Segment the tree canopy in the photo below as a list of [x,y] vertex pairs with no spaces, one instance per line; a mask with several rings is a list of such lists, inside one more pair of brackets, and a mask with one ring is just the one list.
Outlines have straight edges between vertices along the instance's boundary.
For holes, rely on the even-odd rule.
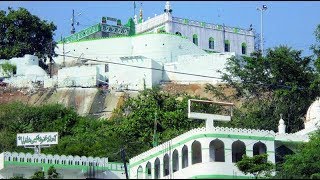
[[55,56],[54,49],[56,45],[53,39],[55,29],[57,29],[53,22],[47,22],[46,20],[42,20],[38,17],[31,14],[28,10],[24,8],[19,8],[17,11],[9,7],[7,12],[2,10],[0,12],[0,59],[9,59],[13,57],[22,57],[26,54],[34,54],[44,61],[48,58]]
[[276,176],[277,178],[286,179],[308,179],[312,178],[316,179],[317,176],[319,179],[320,167],[320,153],[319,155],[320,146],[319,148],[320,142],[320,130],[319,130],[313,134],[310,138],[309,142],[308,142],[301,144],[299,148],[295,154],[293,154],[285,156],[285,160],[283,164],[280,166],[280,170],[277,174]]
[[[204,125],[204,121],[198,120],[191,120],[187,118],[187,100],[190,98],[200,98],[183,95],[171,95],[158,89],[152,90],[148,89],[143,91],[136,97],[127,97],[123,106],[116,109],[112,118],[107,120],[99,120],[89,117],[79,116],[73,109],[67,108],[57,104],[37,106],[30,106],[20,103],[0,104],[0,148],[4,151],[31,152],[32,150],[21,147],[16,147],[16,133],[46,132],[59,132],[59,144],[43,149],[42,152],[46,154],[72,155],[100,157],[108,157],[110,161],[120,161],[120,156],[119,152],[120,148],[125,148],[128,159],[145,151],[153,147],[154,124],[156,119],[157,142],[161,143],[177,136],[191,129]],[[208,107],[213,111],[218,111],[217,107]],[[202,109],[199,105],[193,108]]]
[[240,171],[241,171],[245,174],[249,174],[248,173],[253,175],[257,178],[263,175],[269,177],[271,176],[271,173],[274,168],[274,164],[268,161],[267,160],[268,154],[261,154],[259,155],[255,155],[252,157],[250,157],[246,155],[242,158],[242,160],[237,162],[236,165]]
[[309,106],[320,93],[320,89],[318,75],[314,67],[314,61],[310,56],[302,57],[301,52],[286,46],[280,46],[267,50],[266,56],[262,56],[260,52],[253,52],[251,56],[233,57],[227,61],[226,72],[222,73],[224,82],[226,82],[228,87],[234,88],[236,93],[233,96],[227,97],[220,93],[221,88],[210,85],[206,86],[208,90],[223,98],[231,100],[242,100],[242,106],[235,110],[234,116],[231,125],[238,127],[262,129],[262,128],[276,131],[280,115],[282,113],[287,126],[287,132],[295,132],[303,128],[303,118],[306,113]]

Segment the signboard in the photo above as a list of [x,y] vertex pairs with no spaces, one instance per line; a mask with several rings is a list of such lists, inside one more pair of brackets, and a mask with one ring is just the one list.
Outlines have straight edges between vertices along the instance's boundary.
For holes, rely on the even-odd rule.
[[116,22],[118,20],[116,18],[108,17],[107,16],[107,20]]
[[103,24],[102,23],[101,31],[111,33],[124,35],[128,35],[129,33],[129,28],[121,26],[121,27],[111,25]]
[[17,134],[17,146],[22,146],[45,145],[58,144],[58,132],[48,132],[44,133],[27,133]]

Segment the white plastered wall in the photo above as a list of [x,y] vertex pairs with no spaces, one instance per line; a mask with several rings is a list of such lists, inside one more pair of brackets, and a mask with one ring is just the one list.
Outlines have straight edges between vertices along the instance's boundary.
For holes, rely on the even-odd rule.
[[[130,37],[108,38],[104,39],[92,40],[72,43],[64,44],[64,51],[66,56],[74,56],[72,57],[65,57],[65,62],[68,63],[71,61],[75,61],[80,58],[88,58],[96,60],[107,61],[111,61],[117,57],[130,56],[144,56],[151,59],[162,62],[173,62],[177,60],[177,56],[182,55],[192,54],[196,54],[200,55],[206,53],[187,39],[178,36],[166,34],[146,34]],[[63,44],[58,44],[56,50],[55,50],[57,54],[63,55]],[[54,61],[58,64],[62,64],[64,60],[62,55],[54,58]]]

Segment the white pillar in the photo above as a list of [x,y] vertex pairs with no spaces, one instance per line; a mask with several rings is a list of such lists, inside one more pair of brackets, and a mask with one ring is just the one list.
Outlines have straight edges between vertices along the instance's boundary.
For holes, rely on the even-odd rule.
[[183,153],[182,154],[183,150],[182,152],[183,145],[181,148],[181,149],[178,150],[178,154],[179,152],[178,156],[178,160],[179,166],[177,167],[179,167],[178,171],[180,171],[182,169],[183,159],[183,155],[182,157]]
[[254,142],[253,144],[250,140],[250,142],[245,142],[246,146],[246,155],[249,157],[253,157],[253,146]]
[[158,157],[160,161],[159,175],[160,179],[163,177],[163,168],[164,170],[163,166],[164,162],[163,160],[163,156],[159,156],[161,157]]
[[210,140],[206,139],[201,141],[200,140],[202,151],[202,163],[205,163],[210,162],[210,156],[209,143],[211,142],[207,142]]
[[188,148],[188,167],[192,165],[192,146],[190,143],[189,147],[187,144]]
[[213,130],[214,120],[212,118],[208,118],[207,120],[206,118],[206,130]]
[[155,174],[154,161],[149,163],[151,163],[151,179],[155,179]]

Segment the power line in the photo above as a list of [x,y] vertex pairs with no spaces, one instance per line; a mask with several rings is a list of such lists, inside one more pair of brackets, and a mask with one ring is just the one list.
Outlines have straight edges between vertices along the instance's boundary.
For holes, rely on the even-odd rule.
[[[76,59],[99,62],[120,65],[137,68],[144,69],[148,69],[160,71],[164,71],[164,69],[144,67],[142,66],[132,65],[121,63],[113,62],[109,61],[105,61],[94,59],[80,57],[68,55],[57,54],[57,55],[65,57],[78,58]],[[242,83],[249,83],[260,86],[271,87],[279,88],[292,89],[292,86],[285,85],[279,84],[275,84],[257,83],[251,82],[243,80],[242,79]],[[192,76],[202,77],[207,78],[218,79],[223,80],[223,78],[219,77],[210,76],[197,74],[183,72],[179,72],[175,71],[166,70],[166,72],[170,72],[171,73],[187,75]],[[299,90],[303,90],[306,88],[302,87],[299,87],[298,85],[297,89]]]
[[[78,58],[82,60],[92,61],[106,63],[120,65],[131,67],[143,69],[149,69],[161,71],[164,71],[164,69],[144,67],[142,66],[132,65],[121,63],[114,62],[108,61],[97,60],[93,59],[80,57],[80,58],[75,56],[65,55],[58,54],[56,55],[62,56],[74,58]],[[189,73],[181,72],[166,70],[166,72],[169,72],[179,74],[194,76],[203,77],[207,78],[220,79],[222,80],[222,78],[218,77],[202,75],[198,74]]]

